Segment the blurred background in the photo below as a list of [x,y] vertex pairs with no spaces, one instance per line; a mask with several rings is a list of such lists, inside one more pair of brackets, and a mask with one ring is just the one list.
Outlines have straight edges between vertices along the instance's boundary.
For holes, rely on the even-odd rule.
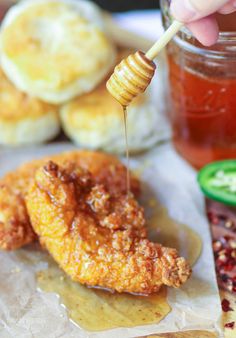
[[[117,0],[113,1],[109,0],[91,0],[94,2],[104,9],[111,12],[121,12],[133,10],[150,9],[155,9],[159,8],[159,0]],[[0,7],[5,6],[7,5],[5,4],[11,4],[20,0],[0,0]]]
[[159,8],[159,1],[157,0],[117,0],[113,1],[109,0],[94,0],[99,6],[109,11],[115,12],[119,12],[131,10],[146,9],[154,9]]

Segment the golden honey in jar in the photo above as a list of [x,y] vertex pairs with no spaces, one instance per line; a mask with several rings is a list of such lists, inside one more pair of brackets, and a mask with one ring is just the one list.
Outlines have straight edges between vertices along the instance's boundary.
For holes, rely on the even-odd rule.
[[[210,48],[204,47],[193,38],[186,29],[179,33],[167,47],[167,58],[169,71],[168,78],[169,82],[168,91],[168,116],[171,123],[173,134],[173,142],[177,151],[195,167],[199,168],[206,164],[216,160],[225,159],[236,158],[236,14],[226,16],[220,15],[218,17],[221,32],[218,42]],[[170,1],[162,0],[162,7],[164,24],[167,28],[170,22],[168,6]]]

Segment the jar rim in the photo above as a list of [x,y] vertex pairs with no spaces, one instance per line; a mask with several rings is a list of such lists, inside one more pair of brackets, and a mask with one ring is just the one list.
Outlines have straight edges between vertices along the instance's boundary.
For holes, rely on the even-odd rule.
[[[182,48],[193,54],[198,54],[202,56],[205,56],[217,59],[222,59],[236,57],[236,32],[220,32],[218,40],[214,46],[208,47],[203,46],[199,45],[195,45],[189,41],[193,36],[187,28],[183,28],[179,34],[174,37],[174,41]],[[182,38],[185,36],[187,39]]]

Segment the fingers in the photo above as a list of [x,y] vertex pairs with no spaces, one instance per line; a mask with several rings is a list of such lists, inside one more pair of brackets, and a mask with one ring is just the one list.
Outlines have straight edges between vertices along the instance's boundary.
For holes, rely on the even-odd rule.
[[229,14],[234,12],[235,10],[236,12],[236,1],[234,0],[232,0],[230,1],[221,8],[220,9],[218,12],[222,14]]
[[191,31],[196,38],[204,45],[208,46],[213,45],[217,41],[219,33],[219,29],[216,20],[212,14],[218,12],[222,14],[228,14],[236,11],[236,0],[173,0],[171,3],[171,11],[174,17],[178,20],[188,24],[187,26]]
[[217,22],[214,16],[208,16],[208,17],[189,23],[187,26],[193,34],[203,45],[208,46],[215,44],[218,38],[219,30]]
[[187,23],[187,22],[194,21],[214,13],[221,9],[229,11],[229,10],[233,11],[236,10],[236,1],[234,0],[231,1],[227,0],[173,0],[171,3],[171,11],[174,17],[180,21]]

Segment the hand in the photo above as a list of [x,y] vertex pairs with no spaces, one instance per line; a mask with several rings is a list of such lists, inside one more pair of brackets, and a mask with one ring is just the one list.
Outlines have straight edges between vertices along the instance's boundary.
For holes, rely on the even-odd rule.
[[216,12],[223,14],[229,14],[236,11],[236,0],[173,0],[171,4],[171,11],[174,17],[178,20],[182,22],[187,23],[187,26],[198,40],[204,45],[209,46],[213,44],[217,41],[219,33],[219,28],[216,20],[214,16]]

